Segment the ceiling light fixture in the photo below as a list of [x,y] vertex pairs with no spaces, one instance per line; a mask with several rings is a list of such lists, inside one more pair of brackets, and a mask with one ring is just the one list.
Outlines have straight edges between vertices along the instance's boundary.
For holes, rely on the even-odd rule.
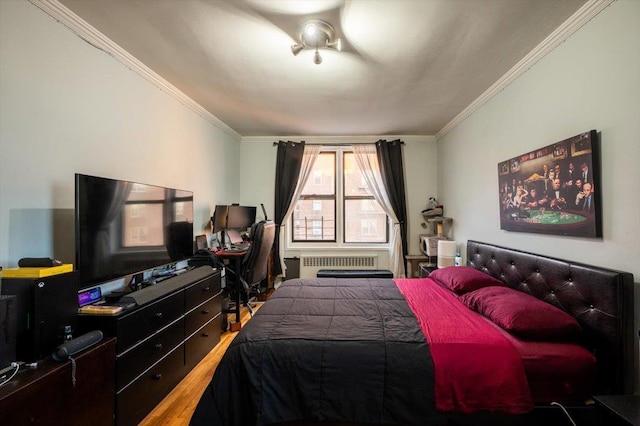
[[299,44],[295,44],[291,46],[291,51],[295,57],[304,49],[315,49],[314,58],[314,63],[318,64],[322,63],[322,58],[318,50],[320,48],[327,48],[341,51],[342,47],[341,43],[341,39],[337,37],[334,28],[327,22],[320,20],[312,20],[304,22],[298,33]]

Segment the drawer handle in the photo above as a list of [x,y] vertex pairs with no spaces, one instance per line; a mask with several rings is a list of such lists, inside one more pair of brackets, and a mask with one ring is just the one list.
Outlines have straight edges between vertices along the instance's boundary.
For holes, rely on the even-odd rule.
[[201,313],[204,315],[209,314],[210,311],[205,309],[206,310],[202,310]]
[[155,348],[159,350],[163,348],[163,345],[161,343],[157,343],[155,346]]
[[210,287],[208,286],[204,287],[202,289],[203,292],[206,292],[210,290]]
[[162,374],[160,373],[158,373],[154,375],[153,378],[155,380],[161,380],[162,378]]
[[155,314],[155,316],[157,319],[161,319],[163,316],[162,312],[159,312]]
[[204,337],[209,337],[209,333],[203,332],[202,335]]

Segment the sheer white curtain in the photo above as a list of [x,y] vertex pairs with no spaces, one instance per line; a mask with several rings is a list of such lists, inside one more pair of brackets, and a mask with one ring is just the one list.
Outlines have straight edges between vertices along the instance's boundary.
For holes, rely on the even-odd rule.
[[353,145],[356,161],[363,174],[364,178],[374,197],[378,202],[391,220],[392,224],[389,252],[390,264],[391,270],[395,277],[405,277],[402,244],[402,239],[400,225],[391,205],[385,188],[382,179],[378,162],[375,145],[371,144]]
[[[299,179],[289,208],[283,218],[282,223],[286,223],[294,210],[298,199],[311,172],[314,163],[322,147],[318,145],[305,145]],[[284,251],[286,235],[288,233],[280,231],[279,235],[280,241],[279,247],[281,268],[283,272],[282,276],[284,276],[284,272],[286,271],[286,267],[284,263]]]

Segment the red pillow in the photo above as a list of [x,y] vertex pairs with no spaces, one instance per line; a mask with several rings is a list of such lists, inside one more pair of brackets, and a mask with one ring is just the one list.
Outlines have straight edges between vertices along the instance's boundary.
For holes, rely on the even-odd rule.
[[581,334],[581,328],[576,319],[564,311],[533,296],[507,287],[487,287],[462,295],[459,299],[471,309],[483,315],[502,328],[511,333],[520,337],[533,340],[573,340]]
[[458,294],[462,294],[485,287],[492,286],[505,286],[505,284],[499,280],[470,266],[452,266],[438,269],[430,273],[428,277],[434,280],[442,286]]

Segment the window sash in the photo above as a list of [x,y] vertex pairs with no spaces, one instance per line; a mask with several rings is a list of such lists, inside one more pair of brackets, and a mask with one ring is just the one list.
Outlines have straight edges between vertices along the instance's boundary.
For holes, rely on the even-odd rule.
[[[302,193],[297,201],[291,219],[291,233],[290,242],[295,243],[328,243],[356,245],[380,245],[389,243],[389,221],[388,217],[371,192],[359,170],[351,147],[328,147],[320,152],[318,160],[327,162],[333,169],[333,177],[314,171],[306,183]],[[323,179],[333,179],[332,185],[326,185]],[[317,209],[318,202],[322,203],[321,211]],[[370,232],[383,229],[385,232]],[[336,238],[341,235],[340,241]]]

